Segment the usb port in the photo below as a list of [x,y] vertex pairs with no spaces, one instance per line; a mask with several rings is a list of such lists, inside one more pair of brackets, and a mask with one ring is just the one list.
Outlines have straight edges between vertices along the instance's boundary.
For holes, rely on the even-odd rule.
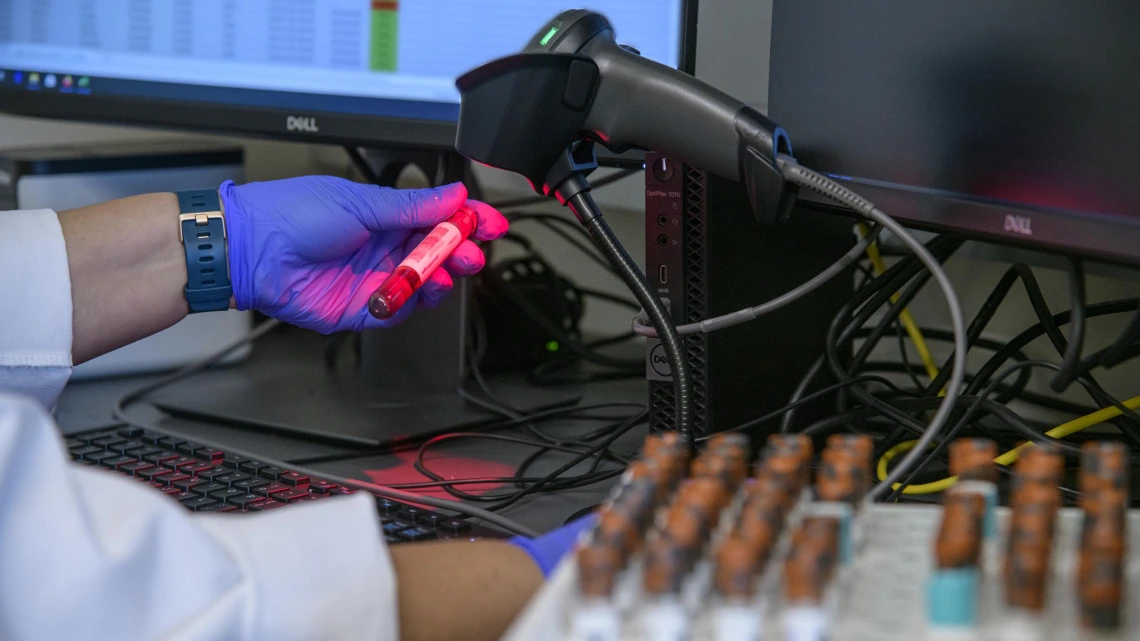
[[668,274],[666,265],[663,264],[659,266],[659,282],[666,283]]

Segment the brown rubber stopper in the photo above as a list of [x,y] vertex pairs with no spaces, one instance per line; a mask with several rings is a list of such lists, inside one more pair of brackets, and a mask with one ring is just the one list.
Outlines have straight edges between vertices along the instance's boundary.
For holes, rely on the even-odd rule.
[[661,533],[661,537],[669,539],[681,547],[688,550],[696,550],[700,549],[710,533],[710,518],[708,513],[692,505],[675,504],[666,513],[664,529]]
[[619,551],[623,561],[636,551],[639,546],[641,535],[640,530],[635,520],[630,515],[611,509],[607,509],[600,514],[594,536],[599,543],[613,547]]
[[1129,455],[1126,447],[1121,443],[1109,441],[1086,442],[1081,449],[1079,480],[1079,488],[1084,497],[1105,489],[1126,490],[1129,482]]
[[727,458],[713,455],[705,455],[695,460],[692,469],[692,478],[707,478],[717,481],[730,492],[735,490],[746,475],[747,467],[744,468],[744,474],[738,475]]
[[1060,486],[1064,470],[1064,459],[1055,447],[1047,443],[1038,443],[1022,451],[1015,467],[1015,475],[1024,479],[1038,481],[1050,486]]
[[609,597],[612,593],[616,577],[623,565],[621,553],[615,547],[592,543],[577,549],[577,561],[579,572],[580,591],[583,596],[600,598]]
[[731,494],[725,484],[719,479],[704,477],[687,479],[682,482],[677,491],[675,502],[694,505],[706,510],[712,515],[718,514],[727,504],[731,498]]
[[976,480],[996,483],[998,478],[998,470],[994,460],[998,455],[997,443],[990,439],[980,438],[961,438],[952,442],[949,449],[949,473],[961,480]]
[[864,471],[856,458],[852,456],[836,457],[823,461],[817,474],[816,487],[818,498],[822,501],[841,502],[854,505],[862,498],[864,487]]
[[1006,601],[1008,606],[1035,612],[1042,612],[1045,606],[1051,548],[1047,546],[1028,543],[1021,543],[1012,546],[1007,555],[1004,570]]
[[722,596],[728,597],[751,598],[755,592],[755,582],[761,558],[761,551],[750,541],[739,537],[731,536],[721,542],[715,553],[714,585]]
[[688,554],[683,548],[667,538],[653,538],[647,542],[644,558],[643,586],[646,592],[652,595],[676,594],[680,590],[680,585],[688,564],[687,558]]

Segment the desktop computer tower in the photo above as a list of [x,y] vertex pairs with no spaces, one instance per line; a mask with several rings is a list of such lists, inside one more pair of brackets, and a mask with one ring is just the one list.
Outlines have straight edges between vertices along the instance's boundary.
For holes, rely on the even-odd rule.
[[[646,157],[646,274],[652,288],[666,302],[675,324],[696,322],[766,302],[798,286],[833,263],[854,244],[851,218],[796,209],[788,220],[771,226],[757,223],[741,185],[651,153]],[[828,324],[852,294],[853,280],[850,273],[840,275],[809,296],[759,319],[709,334],[693,334],[684,341],[694,380],[694,428],[699,434],[721,431],[785,406],[797,383],[823,351]],[[646,348],[646,375],[648,380],[651,429],[673,429],[675,399],[670,370],[659,340],[649,339]],[[833,402],[829,399],[799,412],[797,422],[819,415]],[[758,427],[756,435],[775,430],[780,423],[776,420]]]

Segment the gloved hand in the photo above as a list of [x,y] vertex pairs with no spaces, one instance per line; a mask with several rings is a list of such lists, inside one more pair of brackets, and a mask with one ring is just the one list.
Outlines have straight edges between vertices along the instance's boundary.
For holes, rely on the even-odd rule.
[[597,514],[591,514],[553,531],[533,539],[519,536],[509,539],[508,542],[521,548],[528,553],[538,566],[544,577],[549,577],[550,573],[555,569],[563,557],[573,548],[581,533],[594,525],[597,519]]
[[366,305],[371,294],[435,224],[444,221],[466,202],[477,212],[479,220],[473,239],[493,240],[505,234],[509,225],[501,214],[486,204],[468,200],[465,187],[459,183],[435,189],[411,190],[387,189],[333,177],[315,176],[237,186],[228,180],[220,189],[226,217],[231,278],[238,310],[256,310],[279,320],[324,333],[346,330],[357,331],[396,324],[406,318],[418,305],[435,306],[453,286],[453,277],[479,272],[485,260],[481,250],[470,240],[464,241],[393,318],[383,322],[370,315]]

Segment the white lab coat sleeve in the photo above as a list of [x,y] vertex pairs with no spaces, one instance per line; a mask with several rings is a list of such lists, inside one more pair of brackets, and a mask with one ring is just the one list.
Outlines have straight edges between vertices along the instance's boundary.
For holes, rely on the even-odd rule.
[[71,308],[66,253],[58,220],[53,212],[0,212],[0,638],[6,641],[104,639],[150,641],[341,639],[391,641],[398,639],[395,575],[369,494],[330,498],[261,514],[194,515],[158,491],[114,472],[71,464],[57,430],[45,408],[54,404],[70,372]]
[[247,640],[396,640],[398,632],[394,574],[369,494],[330,498],[260,514],[195,515],[151,487],[111,471],[69,464],[51,419],[42,407],[26,397],[0,393],[0,638],[7,641],[109,639],[125,641],[163,639],[182,641]]
[[57,214],[48,210],[0,212],[0,390],[16,391],[32,396],[47,408],[54,405],[71,373],[72,311],[70,283],[65,243]]

